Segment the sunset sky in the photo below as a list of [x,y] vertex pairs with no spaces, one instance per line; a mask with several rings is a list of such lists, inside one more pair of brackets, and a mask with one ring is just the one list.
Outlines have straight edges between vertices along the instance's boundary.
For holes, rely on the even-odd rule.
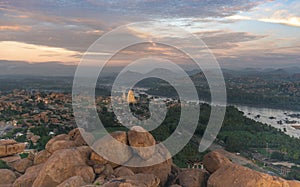
[[[77,64],[88,47],[103,34],[122,25],[142,21],[164,21],[181,27],[201,38],[213,52],[221,66],[237,68],[244,67],[282,67],[300,65],[300,1],[296,0],[262,0],[258,1],[253,0],[149,0],[45,0],[1,0],[0,5],[0,57],[2,61],[14,62],[43,63],[48,62],[68,64]],[[147,33],[136,32],[136,37],[143,37]]]

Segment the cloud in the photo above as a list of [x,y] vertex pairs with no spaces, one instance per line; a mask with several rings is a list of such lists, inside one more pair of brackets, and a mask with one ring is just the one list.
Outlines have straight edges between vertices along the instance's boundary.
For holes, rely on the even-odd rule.
[[[282,7],[273,13],[271,5],[268,10],[264,7],[268,14],[256,14],[255,9],[269,0],[188,0],[116,0],[112,1],[100,0],[74,0],[70,1],[62,0],[28,0],[24,1],[16,0],[0,1],[0,17],[1,21],[0,32],[0,45],[2,52],[0,52],[1,56],[10,60],[22,60],[35,62],[44,61],[59,61],[69,63],[73,63],[79,60],[82,53],[86,51],[89,46],[103,34],[121,25],[136,21],[155,20],[171,20],[173,24],[179,25],[201,36],[210,49],[211,48],[218,58],[239,59],[244,60],[255,56],[273,59],[270,55],[281,54],[297,55],[289,52],[296,49],[288,48],[280,51],[278,46],[265,42],[265,39],[270,37],[263,32],[254,32],[255,28],[251,25],[245,24],[246,28],[231,27],[238,21],[247,22],[253,20],[283,24],[293,26],[300,26],[299,22],[300,18],[295,12],[287,11],[287,7]],[[149,45],[142,48],[133,48],[123,52],[143,56],[143,51],[151,50],[151,54],[156,54],[161,53],[166,56],[171,57],[175,52],[169,49]],[[132,29],[130,33],[136,37],[148,37],[149,33],[139,31]],[[18,55],[13,56],[11,52],[7,51],[8,47],[13,51],[18,51]],[[262,54],[261,50],[271,49],[272,52]],[[115,63],[122,61],[121,57],[115,59]],[[209,29],[216,29],[205,32],[200,30]],[[174,55],[174,60],[179,60],[178,56]],[[176,38],[167,38],[165,39],[176,40]],[[6,50],[3,44],[8,44]],[[274,42],[278,44],[278,38]],[[247,29],[251,30],[252,34]]]
[[0,31],[29,31],[31,27],[29,26],[10,26],[6,25],[8,26],[3,25],[5,26],[0,26]]
[[266,18],[262,18],[258,20],[260,21],[272,23],[277,23],[286,25],[291,26],[300,27],[300,16],[295,16],[297,15],[292,14],[287,10],[277,10],[270,16]]
[[132,22],[166,18],[170,18],[174,19],[188,17],[192,19],[196,19],[202,22],[209,18],[231,16],[240,11],[247,11],[265,1],[242,0],[238,1],[234,0],[187,0],[183,1],[177,0],[118,0],[111,1],[101,0],[74,0],[70,1],[60,0],[39,0],[41,1],[31,0],[22,1],[16,0],[4,1],[0,3],[0,17],[3,28],[0,27],[0,41],[17,41],[37,45],[46,45],[52,47],[59,47],[74,51],[83,52],[97,39],[104,33],[109,31],[118,26]]
[[232,16],[227,17],[226,19],[231,20],[239,20],[237,21],[246,20],[253,20],[260,21],[268,23],[273,23],[291,26],[298,27],[300,27],[300,13],[299,15],[300,2],[291,0],[292,1],[271,1],[267,3],[260,7],[255,7],[254,11],[250,12],[252,13],[247,12],[249,13],[242,12]]
[[207,45],[210,49],[217,49],[226,50],[231,49],[237,47],[239,47],[242,42],[247,42],[254,41],[267,37],[266,35],[257,35],[246,32],[236,32],[223,30],[220,30],[216,31],[211,31],[201,32],[195,33],[201,37],[201,38]]
[[31,63],[44,62],[54,61],[63,62],[66,64],[74,64],[79,62],[79,59],[74,57],[74,55],[78,54],[78,53],[74,51],[70,51],[62,48],[57,48],[45,46],[28,44],[19,42],[8,41],[0,42],[0,53],[1,59],[5,60],[16,61],[26,61]]
[[247,11],[260,4],[266,2],[266,0],[262,1],[250,0],[238,0],[240,1],[232,0],[183,0],[185,1],[179,0],[122,0],[106,1],[102,0],[87,0],[91,3],[108,9],[114,12],[120,12],[123,14],[133,14],[141,16],[162,17],[170,17],[174,18],[183,17],[224,17],[228,16],[233,15],[240,11]]

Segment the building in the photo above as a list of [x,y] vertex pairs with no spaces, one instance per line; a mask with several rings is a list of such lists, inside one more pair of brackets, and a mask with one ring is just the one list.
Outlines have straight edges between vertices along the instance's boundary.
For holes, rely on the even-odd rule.
[[137,102],[135,98],[135,94],[133,89],[129,90],[127,97],[127,102],[130,104],[135,104]]

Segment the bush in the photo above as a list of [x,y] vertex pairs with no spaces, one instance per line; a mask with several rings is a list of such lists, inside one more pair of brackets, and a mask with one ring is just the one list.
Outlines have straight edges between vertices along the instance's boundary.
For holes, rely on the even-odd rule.
[[0,169],[10,169],[6,162],[1,160],[0,161]]
[[23,159],[23,158],[27,158],[29,154],[27,153],[23,153],[18,155]]

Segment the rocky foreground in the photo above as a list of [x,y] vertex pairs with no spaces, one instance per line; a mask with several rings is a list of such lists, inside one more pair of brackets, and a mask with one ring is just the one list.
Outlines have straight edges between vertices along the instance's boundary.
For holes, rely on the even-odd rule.
[[[161,146],[156,147],[157,150],[149,149],[146,151],[142,151],[141,147],[146,147],[157,144],[155,140],[151,134],[145,131],[141,132],[141,127],[135,127],[127,133],[118,131],[110,134],[121,143],[136,147],[134,148],[120,146],[109,139],[105,137],[95,142],[91,134],[85,134],[88,138],[89,143],[94,143],[97,150],[105,150],[107,155],[124,163],[149,163],[156,159],[165,158],[166,161],[152,166],[144,167],[127,167],[107,161],[92,150],[83,139],[80,133],[79,129],[74,129],[68,134],[59,135],[50,140],[47,144],[45,150],[41,151],[35,155],[31,154],[26,158],[7,163],[12,169],[0,169],[0,187],[52,187],[56,186],[61,187],[94,187],[98,186],[109,187],[156,187],[161,186],[206,187],[300,187],[300,182],[296,181],[288,181],[281,178],[263,174],[233,163],[228,159],[217,152],[211,152],[204,156],[203,162],[205,169],[181,169],[174,165],[166,148]],[[119,150],[121,154],[115,154],[114,150]]]

